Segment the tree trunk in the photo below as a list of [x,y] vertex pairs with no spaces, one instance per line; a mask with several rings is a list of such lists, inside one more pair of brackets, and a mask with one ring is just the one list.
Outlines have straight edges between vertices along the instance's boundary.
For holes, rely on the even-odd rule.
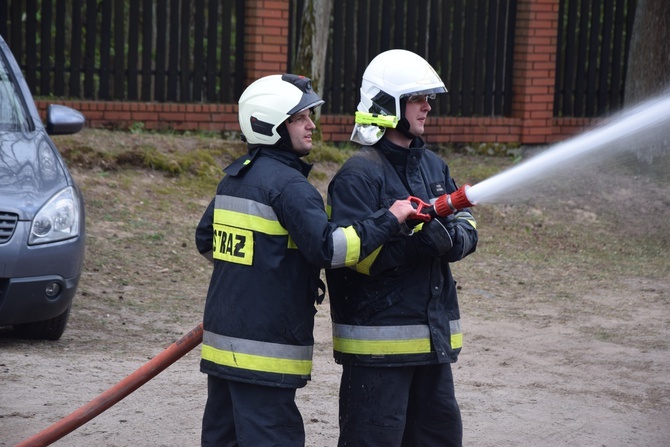
[[670,86],[670,2],[666,0],[637,0],[634,23],[631,38],[625,89],[625,103],[627,107],[657,95],[666,87]]
[[[637,0],[635,15],[630,44],[624,96],[624,105],[629,108],[640,102],[651,99],[662,94],[670,94],[670,1],[664,0]],[[668,164],[669,160],[670,148],[670,140],[667,136],[667,132],[658,129],[650,131],[646,137],[634,143],[631,147],[639,163],[638,169],[648,170],[654,162]]]
[[[305,0],[301,24],[300,39],[294,65],[294,73],[310,77],[314,89],[319,95],[323,95],[325,67],[332,6],[332,0]],[[321,109],[317,107],[315,119],[317,130],[314,135],[314,140],[321,141],[321,136],[319,119]]]

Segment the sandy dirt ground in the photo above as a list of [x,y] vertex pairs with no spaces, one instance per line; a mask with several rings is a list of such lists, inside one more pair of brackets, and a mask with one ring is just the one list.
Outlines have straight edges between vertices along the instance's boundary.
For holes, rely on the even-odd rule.
[[[648,347],[627,347],[593,339],[578,331],[579,324],[551,323],[560,308],[533,309],[533,317],[523,322],[501,315],[494,318],[478,316],[476,311],[464,317],[467,346],[455,368],[455,379],[465,427],[464,444],[470,446],[609,446],[665,447],[670,444],[670,361],[667,350],[655,350],[652,338]],[[86,328],[77,327],[76,312],[71,326],[59,343],[38,343],[1,338],[0,380],[2,391],[0,406],[0,446],[10,446],[42,430],[83,405],[131,373],[160,350],[155,343],[139,342],[131,352],[85,348]],[[205,378],[198,370],[199,352],[196,348],[134,393],[93,420],[53,444],[57,446],[199,446],[199,425],[205,398]],[[335,446],[337,438],[337,395],[339,368],[331,357],[327,311],[318,317],[313,381],[297,395],[304,418],[309,446]],[[583,297],[589,305],[598,306],[602,303],[625,310],[632,292],[648,305],[645,311],[628,318],[604,321],[615,333],[618,325],[666,327],[655,336],[668,340],[668,285],[633,282],[622,285],[619,295],[592,295]],[[461,294],[483,300],[494,299],[492,290],[476,290]]]
[[[503,235],[491,235],[493,216],[512,212],[509,208],[481,209],[479,252],[453,267],[460,294],[465,347],[454,369],[457,395],[463,416],[465,445],[476,447],[532,446],[537,447],[666,447],[670,445],[670,283],[667,264],[645,274],[643,269],[604,269],[579,262],[579,249],[574,249],[574,256],[555,265],[544,252],[534,257],[533,247],[509,241],[509,248],[488,248]],[[125,197],[138,203],[129,215],[136,216],[148,200],[139,193],[153,184],[173,181],[148,175],[128,181],[124,173],[94,175],[79,171],[89,207],[89,247],[85,270],[67,331],[57,343],[15,339],[9,330],[0,330],[0,446],[12,446],[50,426],[107,390],[198,324],[208,279],[208,267],[193,250],[192,229],[207,200],[194,201],[182,232],[172,238],[144,237],[158,251],[146,259],[135,234],[122,225],[124,218],[94,211],[100,203],[113,203],[116,210],[126,210]],[[141,388],[99,416],[52,444],[61,447],[98,446],[199,446],[200,421],[206,396],[205,376],[198,371],[199,351],[197,347]],[[337,399],[340,368],[332,359],[328,305],[323,304],[316,317],[313,381],[298,392],[297,400],[305,422],[308,446],[325,447],[337,445]],[[668,189],[661,189],[654,198],[663,240],[667,251]],[[573,216],[576,226],[598,231],[601,217],[597,210],[583,210]],[[539,208],[515,209],[535,218],[544,212],[544,224],[531,227],[528,232],[549,231],[551,216]],[[156,224],[164,227],[176,219],[166,218]],[[139,222],[136,232],[143,232],[147,222]],[[555,250],[571,251],[569,244]]]

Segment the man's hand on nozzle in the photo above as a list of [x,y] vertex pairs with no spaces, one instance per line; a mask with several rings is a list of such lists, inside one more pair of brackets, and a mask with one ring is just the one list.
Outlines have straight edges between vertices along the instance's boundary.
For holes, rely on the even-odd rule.
[[399,223],[401,224],[405,222],[405,220],[412,216],[416,215],[416,210],[412,204],[409,200],[396,200],[393,204],[388,210],[397,218]]

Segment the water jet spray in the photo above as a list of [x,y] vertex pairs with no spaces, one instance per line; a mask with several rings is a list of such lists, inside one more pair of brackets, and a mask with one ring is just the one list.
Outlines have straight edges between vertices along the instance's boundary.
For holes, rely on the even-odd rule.
[[530,181],[548,175],[571,162],[581,161],[586,156],[602,150],[611,150],[611,152],[627,148],[626,144],[633,146],[632,137],[648,139],[655,134],[670,135],[666,126],[670,120],[670,93],[664,96],[647,101],[629,110],[615,116],[605,125],[551,146],[544,152],[510,169],[474,185],[467,190],[467,197],[472,204],[490,203],[508,195],[511,189],[524,185]]
[[617,150],[633,137],[642,138],[641,133],[647,139],[655,133],[662,132],[661,136],[670,137],[670,133],[667,126],[670,120],[670,92],[663,96],[644,102],[628,111],[624,111],[612,118],[606,125],[584,133],[563,142],[555,144],[542,153],[506,171],[502,172],[474,185],[463,185],[455,192],[439,196],[432,204],[428,204],[415,197],[408,198],[417,206],[417,215],[412,218],[426,221],[438,216],[445,217],[458,211],[482,203],[492,203],[503,198],[514,201],[518,196],[510,193],[513,189],[527,184],[531,181],[554,172],[568,163],[583,159],[587,155],[603,149]]

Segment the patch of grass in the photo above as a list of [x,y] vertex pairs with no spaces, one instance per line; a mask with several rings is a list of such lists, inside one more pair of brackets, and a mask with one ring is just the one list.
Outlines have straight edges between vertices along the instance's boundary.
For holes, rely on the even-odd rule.
[[621,339],[621,335],[612,330],[608,330],[599,326],[594,327],[581,327],[581,331],[592,336],[597,340],[605,342],[623,344],[627,342]]
[[155,242],[158,241],[162,241],[165,239],[165,235],[162,233],[151,233],[146,236],[147,240]]
[[84,168],[91,168],[95,166],[106,168],[115,164],[114,155],[104,151],[99,150],[85,144],[81,145],[66,146],[59,148],[63,156],[68,162],[68,164]]
[[442,150],[437,153],[447,161],[451,174],[459,185],[467,183],[473,185],[493,176],[508,168],[514,164],[514,159],[510,157],[488,157],[473,155],[465,155],[455,152]]
[[[166,311],[178,311],[184,305],[199,309],[200,303],[185,304],[179,297],[204,296],[210,270],[193,247],[193,232],[202,213],[213,196],[224,166],[247,151],[244,144],[202,134],[192,136],[100,131],[88,131],[57,142],[69,162],[80,168],[75,175],[84,192],[88,215],[87,279],[117,276],[148,284],[168,284],[164,292],[174,303],[174,310],[140,295],[142,287],[131,288],[123,293],[128,300]],[[612,198],[600,199],[594,203],[576,203],[551,197],[546,202],[483,205],[473,208],[481,236],[477,252],[465,262],[454,264],[454,270],[468,293],[473,287],[514,296],[526,295],[531,299],[573,303],[575,297],[574,277],[590,288],[612,283],[627,277],[667,278],[670,274],[666,253],[669,245],[667,209],[662,194],[658,200],[647,200],[646,190],[643,200],[632,197],[623,202],[613,193]],[[514,165],[516,161],[512,155],[478,155],[451,148],[442,148],[437,151],[448,163],[452,174],[459,184],[480,182]],[[339,166],[356,151],[357,146],[319,144],[305,160],[315,164],[310,179],[322,193]],[[643,205],[648,202],[656,203],[655,213],[644,213],[642,218],[621,208],[621,204]],[[479,300],[486,306],[502,306],[498,300]],[[505,301],[507,313],[516,312],[513,301]],[[634,183],[624,185],[617,179],[616,187],[629,191]],[[640,223],[646,224],[653,232],[639,230]],[[579,206],[590,213],[584,215],[574,212]],[[92,295],[99,295],[94,286],[88,286]],[[525,310],[520,303],[519,315]]]
[[328,173],[317,171],[315,170],[310,173],[310,177],[312,180],[325,181],[329,180],[329,176]]
[[100,130],[86,130],[77,135],[53,137],[61,153],[71,167],[86,169],[96,169],[107,172],[131,168],[149,169],[175,176],[190,174],[200,177],[220,177],[222,167],[246,152],[246,147],[243,143],[225,140],[211,136],[200,135],[192,136],[177,136],[166,134],[153,134],[140,131],[132,132],[115,132]]
[[341,165],[355,152],[356,148],[351,146],[340,147],[330,144],[318,144],[305,159],[310,163],[315,163],[332,162]]
[[143,122],[133,122],[131,126],[129,127],[128,131],[131,133],[135,134],[143,132],[145,128],[145,123]]

